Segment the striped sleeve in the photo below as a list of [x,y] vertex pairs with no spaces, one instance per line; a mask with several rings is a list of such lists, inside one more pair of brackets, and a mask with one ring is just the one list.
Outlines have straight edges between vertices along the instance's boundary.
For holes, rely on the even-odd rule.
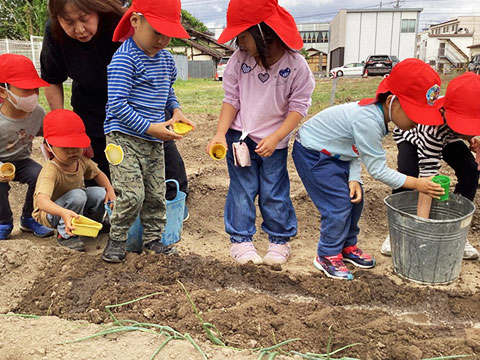
[[176,108],[180,108],[180,105],[177,99],[173,86],[176,80],[177,76],[177,71],[174,61],[173,63],[171,75],[171,81],[170,88],[166,103],[166,110],[171,114],[173,114],[173,110]]
[[419,176],[424,177],[433,176],[438,174],[441,166],[441,161],[443,157],[442,151],[446,144],[454,138],[452,130],[447,125],[431,126],[420,125],[418,133],[418,141],[417,152],[419,160]]
[[128,53],[117,51],[107,68],[108,86],[108,109],[111,114],[129,128],[140,134],[144,134],[150,125],[150,122],[142,116],[130,106],[128,101],[132,88],[132,80],[135,74],[135,61]]

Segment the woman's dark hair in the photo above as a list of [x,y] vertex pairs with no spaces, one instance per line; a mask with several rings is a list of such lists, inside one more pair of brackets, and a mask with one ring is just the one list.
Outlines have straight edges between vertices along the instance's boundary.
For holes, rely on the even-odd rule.
[[378,103],[382,104],[385,103],[388,97],[388,96],[393,95],[390,91],[387,91],[387,92],[379,94],[377,98],[378,102]]
[[65,6],[68,4],[82,12],[87,14],[92,13],[97,13],[99,16],[99,26],[98,30],[99,32],[103,29],[103,24],[115,22],[115,26],[126,11],[123,0],[49,0],[49,14],[51,22],[51,32],[56,41],[63,42],[68,36],[60,25],[58,19],[66,16]]
[[[274,30],[265,23],[262,22],[259,24],[251,27],[246,30],[250,32],[255,42],[258,54],[262,64],[267,71],[269,68],[267,60],[271,46],[277,40],[286,51],[292,51],[281,39],[275,32]],[[260,32],[259,25],[261,29]],[[238,46],[238,39],[237,44]]]

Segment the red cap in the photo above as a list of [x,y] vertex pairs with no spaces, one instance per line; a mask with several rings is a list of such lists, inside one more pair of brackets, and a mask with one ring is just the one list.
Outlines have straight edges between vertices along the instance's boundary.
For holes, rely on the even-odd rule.
[[49,112],[45,117],[43,123],[43,133],[44,137],[51,146],[62,147],[70,147],[87,148],[90,144],[90,138],[86,135],[84,123],[78,115],[72,111],[64,109],[59,109]]
[[472,72],[468,72],[453,79],[448,85],[444,100],[443,106],[445,110],[445,118],[448,126],[454,131],[460,134],[467,135],[480,135],[480,75],[477,75]]
[[147,20],[150,25],[158,32],[168,37],[183,38],[189,38],[190,36],[183,27],[181,23],[181,5],[180,0],[133,0],[132,5],[125,13],[115,29],[113,36],[113,41],[124,41],[133,35],[133,29],[130,22],[130,18],[133,12],[141,13]]
[[377,102],[379,94],[385,93],[389,91],[397,97],[404,112],[414,122],[425,125],[438,125],[443,124],[443,118],[436,103],[440,93],[441,80],[438,74],[428,64],[418,59],[410,58],[402,61],[393,68],[388,76],[379,84],[375,98],[368,98],[360,100],[359,105],[368,105]]
[[292,16],[282,7],[278,5],[278,0],[231,0],[228,7],[227,14],[227,26],[218,39],[218,43],[224,43],[232,39],[249,28],[263,22],[270,26],[286,45],[290,48],[300,50],[303,46],[303,41]]
[[6,83],[22,89],[35,89],[41,87],[51,86],[39,77],[34,65],[30,59],[22,55],[8,53],[6,54],[0,55],[0,83]]

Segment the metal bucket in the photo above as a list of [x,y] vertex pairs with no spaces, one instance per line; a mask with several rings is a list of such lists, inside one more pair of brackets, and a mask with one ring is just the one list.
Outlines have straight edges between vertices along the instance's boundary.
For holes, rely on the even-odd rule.
[[384,200],[387,210],[392,256],[394,272],[401,277],[422,284],[448,284],[457,279],[460,273],[463,253],[475,206],[470,200],[455,194],[450,194],[449,200],[442,202],[433,200],[429,219],[422,218],[417,216],[418,191],[406,191],[388,196]]

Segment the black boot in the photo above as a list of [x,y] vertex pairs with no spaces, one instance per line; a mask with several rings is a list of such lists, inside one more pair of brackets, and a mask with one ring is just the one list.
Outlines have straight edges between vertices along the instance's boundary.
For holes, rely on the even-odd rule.
[[116,241],[109,238],[107,243],[102,254],[102,259],[107,262],[115,263],[119,263],[124,261],[126,256],[125,246],[127,242],[123,241]]

